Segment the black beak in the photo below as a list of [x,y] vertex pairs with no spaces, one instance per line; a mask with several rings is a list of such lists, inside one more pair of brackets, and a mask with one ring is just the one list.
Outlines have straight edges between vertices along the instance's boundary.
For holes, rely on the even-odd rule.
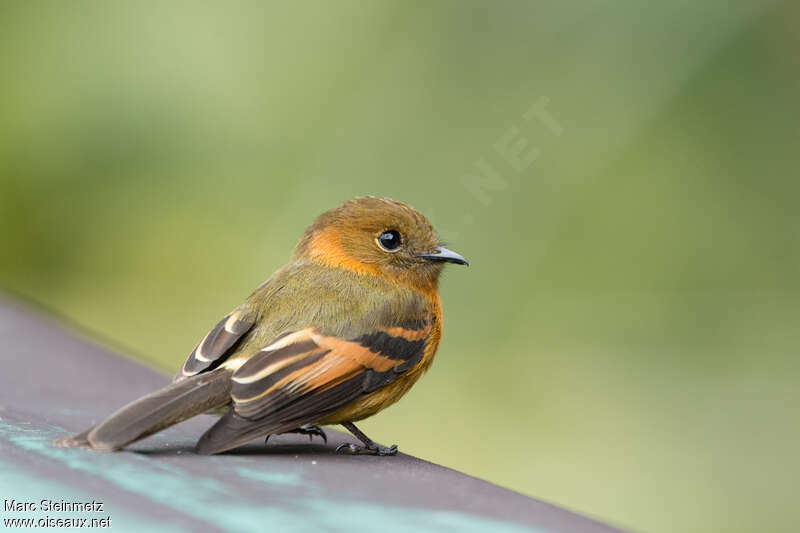
[[416,255],[417,257],[426,259],[432,261],[447,262],[469,266],[468,262],[464,257],[459,254],[439,245],[432,253]]

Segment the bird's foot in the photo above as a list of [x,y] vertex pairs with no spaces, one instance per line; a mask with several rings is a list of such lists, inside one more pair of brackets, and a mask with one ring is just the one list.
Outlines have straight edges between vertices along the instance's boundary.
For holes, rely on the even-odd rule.
[[345,443],[337,447],[336,451],[339,453],[343,453],[355,455],[366,455],[389,456],[396,455],[398,448],[396,444],[389,447],[387,447],[374,443],[370,446],[363,446],[350,443]]
[[[284,433],[296,433],[309,436],[310,441],[313,441],[313,436],[318,436],[322,438],[325,444],[327,444],[327,436],[324,430],[318,426],[314,425],[305,425],[292,430],[288,431]],[[265,444],[267,444],[269,439],[271,435],[267,435],[265,440]]]

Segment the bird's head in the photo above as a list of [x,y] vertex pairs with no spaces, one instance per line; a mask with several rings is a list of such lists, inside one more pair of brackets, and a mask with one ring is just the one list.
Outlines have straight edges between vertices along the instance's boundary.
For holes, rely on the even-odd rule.
[[405,284],[420,288],[434,288],[444,263],[468,264],[465,258],[443,246],[430,222],[419,212],[406,204],[386,198],[370,197],[360,197],[349,201],[319,216],[307,230],[296,247],[295,254],[297,258],[313,260],[336,268],[342,268],[362,274],[378,275],[394,283]]

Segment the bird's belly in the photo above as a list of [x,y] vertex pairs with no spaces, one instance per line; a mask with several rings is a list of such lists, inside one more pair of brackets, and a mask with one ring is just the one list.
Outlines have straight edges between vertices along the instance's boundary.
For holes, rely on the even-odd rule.
[[316,423],[323,425],[331,425],[349,421],[356,421],[364,419],[373,415],[399,400],[412,386],[423,372],[411,372],[400,377],[392,383],[358,399],[321,420]]
[[437,320],[421,361],[406,373],[401,375],[392,383],[358,399],[315,423],[322,425],[331,425],[345,422],[362,420],[375,414],[399,400],[416,382],[427,370],[432,364],[438,347],[441,334],[441,319]]

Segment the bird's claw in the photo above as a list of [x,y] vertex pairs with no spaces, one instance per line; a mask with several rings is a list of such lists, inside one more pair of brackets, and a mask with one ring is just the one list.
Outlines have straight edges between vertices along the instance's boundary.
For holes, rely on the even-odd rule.
[[336,451],[339,453],[345,453],[355,455],[366,455],[389,456],[395,455],[398,450],[396,443],[390,447],[387,447],[375,444],[371,447],[357,445],[350,443],[344,443],[337,447]]
[[327,445],[327,436],[324,430],[318,426],[314,425],[305,425],[293,431],[302,434],[307,434],[311,442],[314,436],[319,436]]
[[[314,425],[305,425],[295,429],[284,433],[296,433],[309,436],[309,440],[312,441],[314,436],[318,436],[322,438],[325,444],[327,444],[327,436],[324,430],[318,426]],[[265,445],[267,444],[269,439],[272,434],[266,436]]]

